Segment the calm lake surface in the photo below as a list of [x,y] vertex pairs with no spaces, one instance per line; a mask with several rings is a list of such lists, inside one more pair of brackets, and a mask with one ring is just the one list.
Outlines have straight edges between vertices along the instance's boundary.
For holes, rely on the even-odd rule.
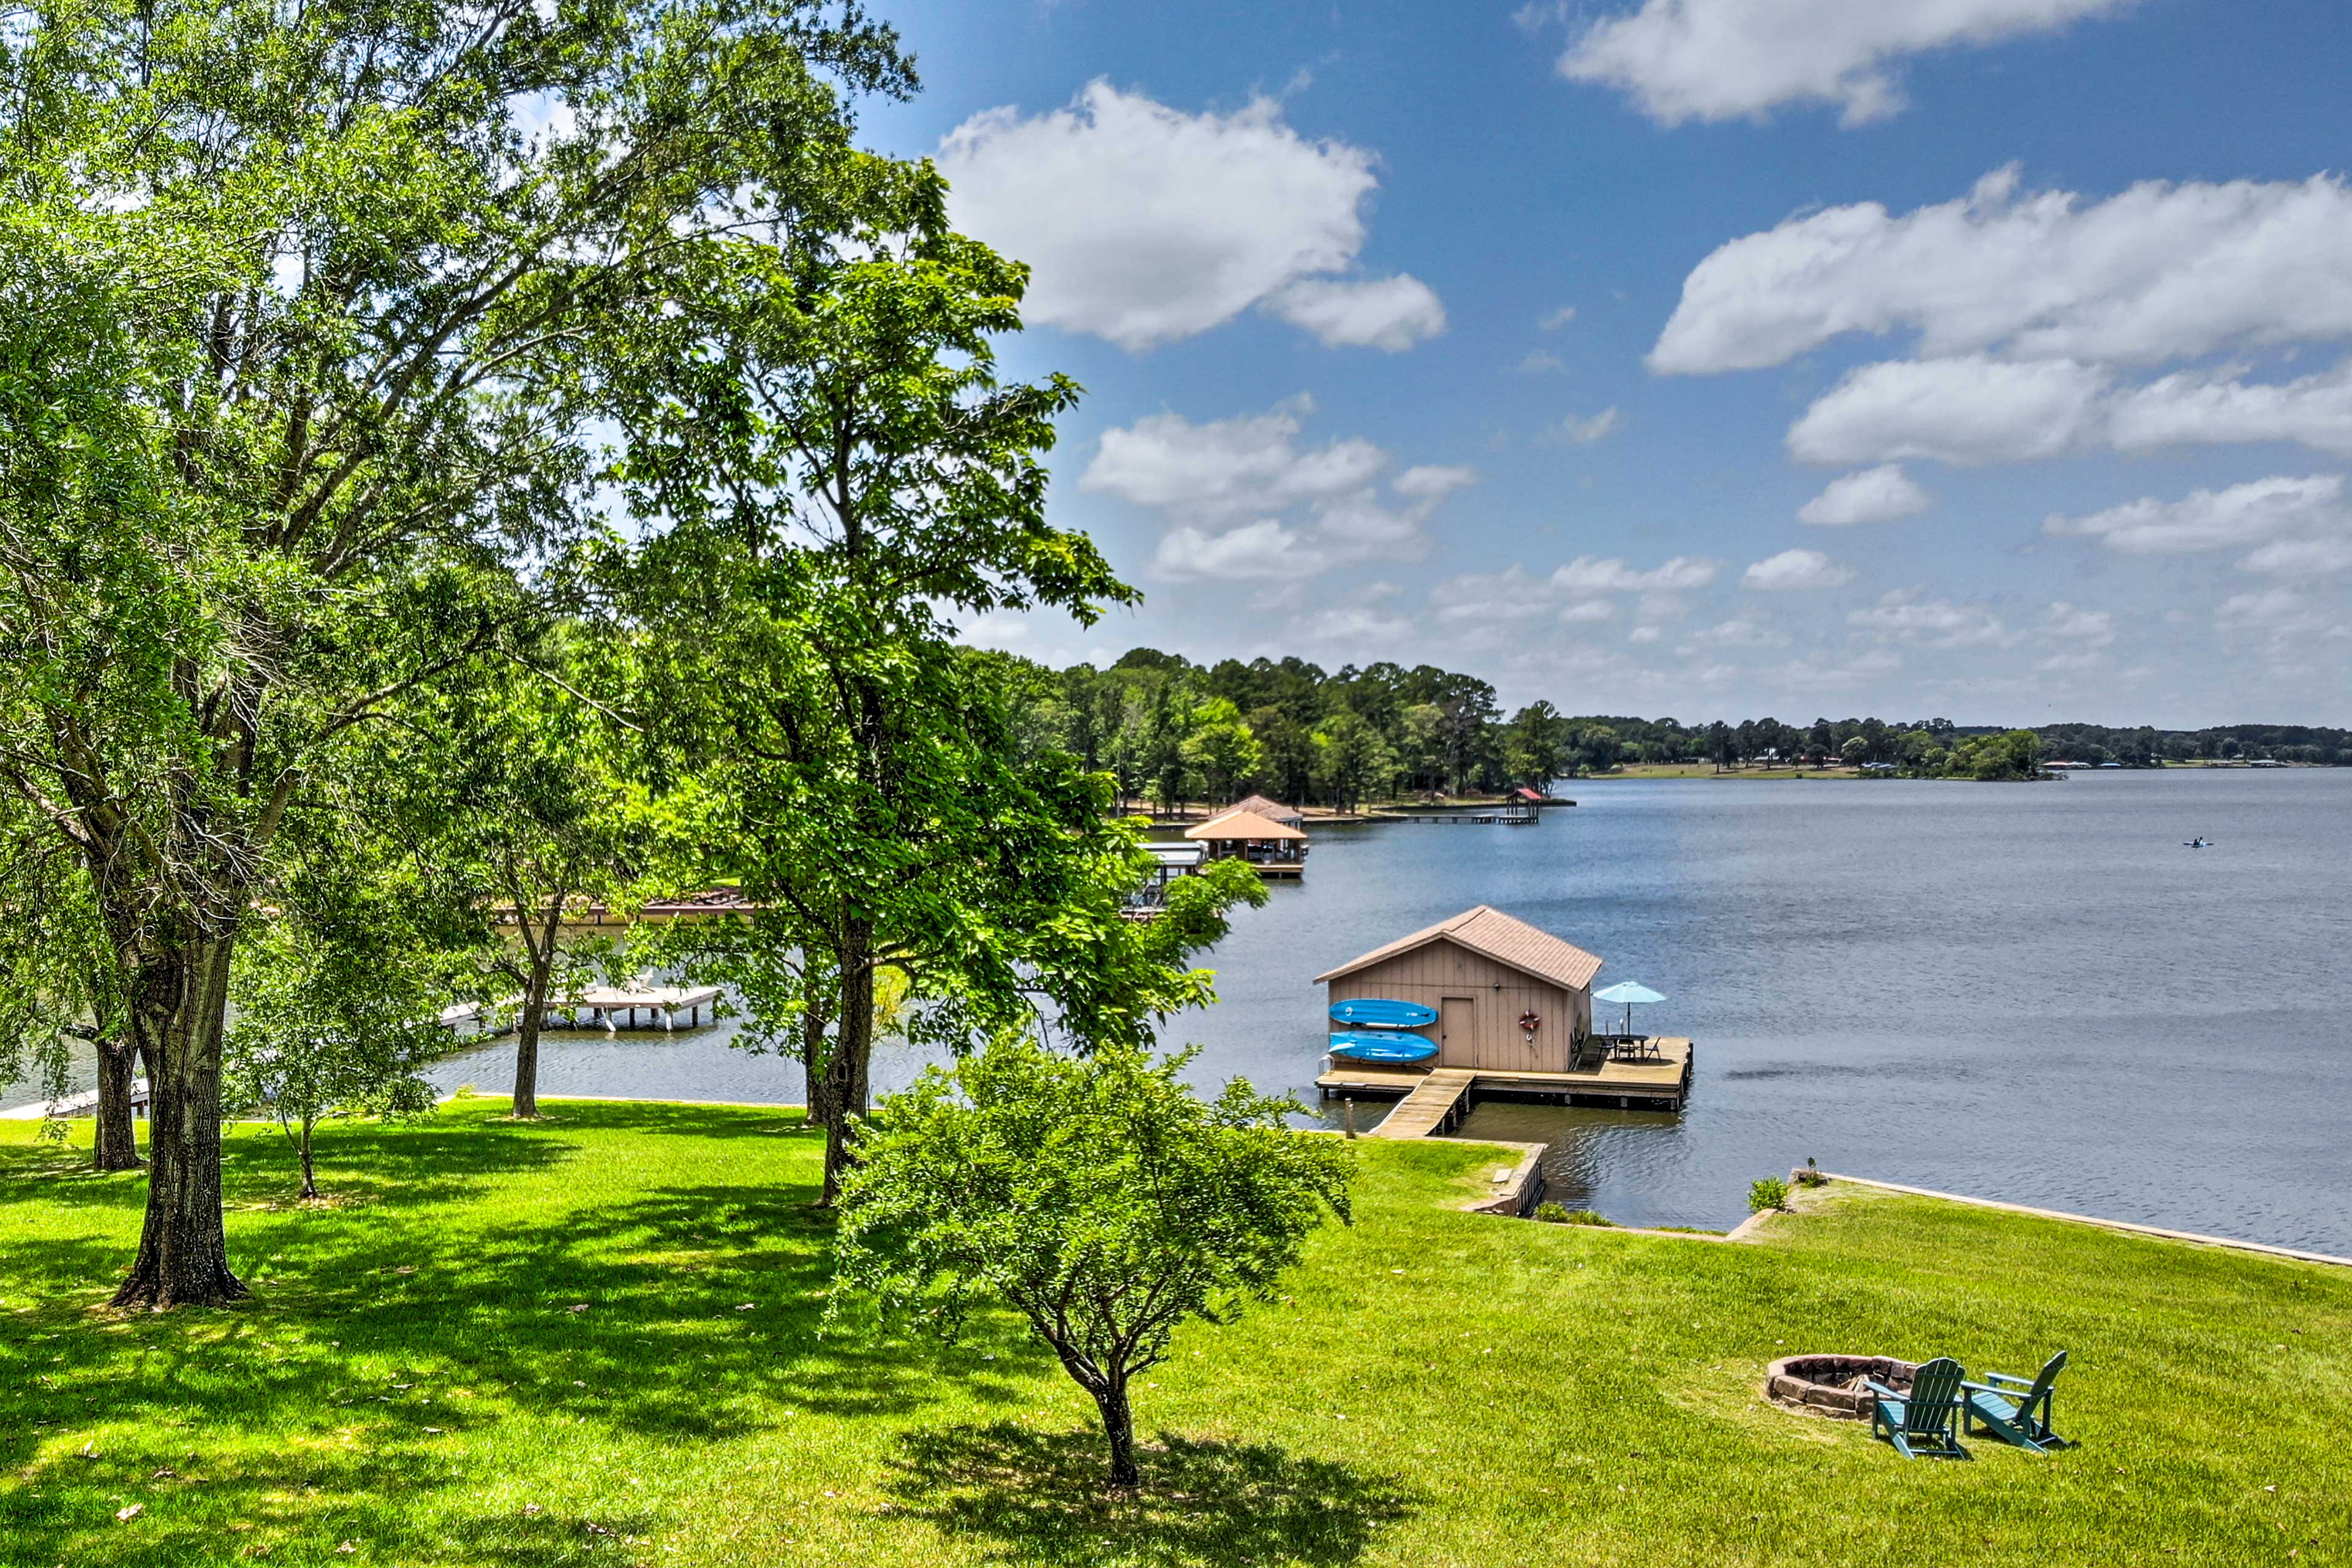
[[[1583,781],[1535,828],[1397,825],[1318,830],[1304,885],[1277,887],[1211,956],[1222,1000],[1169,1031],[1203,1047],[1194,1076],[1205,1085],[1239,1074],[1309,1103],[1325,1027],[1315,974],[1386,941],[1484,901],[1600,953],[1602,984],[1635,978],[1670,997],[1638,1021],[1696,1041],[1696,1085],[1680,1116],[1490,1103],[1475,1110],[1460,1134],[1546,1142],[1552,1196],[1628,1223],[1727,1226],[1743,1216],[1748,1182],[1804,1162],[1885,1180],[2352,1255],[2352,770],[2175,772],[2092,774],[2032,786],[1899,782]],[[686,1033],[551,1034],[542,1046],[541,1093],[797,1102],[803,1087],[793,1064],[730,1048],[726,1024]],[[511,1042],[492,1040],[440,1064],[436,1081],[503,1093],[511,1078]],[[906,1049],[882,1050],[877,1087],[902,1085],[921,1065]]]

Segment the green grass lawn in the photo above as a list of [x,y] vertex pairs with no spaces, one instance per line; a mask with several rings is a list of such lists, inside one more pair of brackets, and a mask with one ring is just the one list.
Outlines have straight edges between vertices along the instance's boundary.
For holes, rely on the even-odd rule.
[[[122,1318],[100,1306],[134,1242],[142,1178],[93,1175],[26,1124],[0,1124],[0,1559],[16,1564],[371,1563],[1321,1564],[2341,1563],[2352,1559],[2352,1274],[1897,1196],[1838,1191],[1742,1245],[1512,1222],[1456,1211],[1498,1162],[1490,1146],[1364,1142],[1358,1226],[1322,1237],[1284,1300],[1228,1328],[1193,1328],[1139,1395],[1149,1489],[1129,1502],[1102,1497],[1090,1404],[1006,1322],[983,1322],[954,1351],[860,1332],[818,1338],[824,1223],[808,1207],[820,1150],[792,1113],[556,1101],[544,1125],[510,1125],[484,1100],[410,1129],[333,1128],[321,1137],[321,1176],[334,1206],[290,1205],[291,1162],[275,1129],[238,1127],[229,1142],[230,1247],[256,1297],[236,1311]],[[1759,1403],[1763,1364],[1801,1348],[1961,1358],[1971,1367],[2029,1373],[2061,1345],[2074,1351],[2057,1415],[2080,1448],[2042,1458],[1979,1440],[1974,1463],[1903,1462],[1858,1426],[1798,1417]]]

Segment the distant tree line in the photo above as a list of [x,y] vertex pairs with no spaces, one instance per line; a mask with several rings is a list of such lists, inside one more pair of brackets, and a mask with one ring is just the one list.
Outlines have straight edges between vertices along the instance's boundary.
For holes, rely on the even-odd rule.
[[1200,664],[1154,648],[1134,648],[1104,669],[1084,663],[1059,671],[1008,653],[973,652],[967,657],[1001,690],[1024,751],[1064,751],[1114,779],[1121,805],[1143,802],[1170,812],[1189,802],[1223,803],[1256,790],[1286,801],[1351,809],[1366,802],[1438,795],[1490,794],[1640,764],[1699,764],[1727,772],[1763,767],[1855,767],[1889,776],[1996,780],[2034,776],[2050,759],[2142,767],[2200,760],[2261,759],[2316,763],[2352,763],[2352,731],[2301,726],[2242,725],[2184,731],[2069,723],[2023,730],[1958,726],[1947,719],[1818,718],[1804,725],[1767,718],[1702,722],[1620,715],[1570,715],[1540,700],[1506,715],[1488,681],[1430,665],[1347,665],[1333,672],[1295,657]]

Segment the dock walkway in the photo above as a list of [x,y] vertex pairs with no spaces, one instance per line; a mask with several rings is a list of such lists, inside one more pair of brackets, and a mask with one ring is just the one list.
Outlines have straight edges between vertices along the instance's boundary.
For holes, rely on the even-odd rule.
[[1478,1075],[1471,1069],[1437,1069],[1422,1076],[1404,1099],[1388,1115],[1371,1135],[1391,1140],[1423,1137],[1449,1130],[1466,1113],[1468,1098]]
[[1695,1046],[1686,1038],[1659,1039],[1659,1055],[1637,1060],[1608,1060],[1587,1071],[1560,1073],[1469,1068],[1442,1068],[1428,1072],[1387,1070],[1339,1062],[1317,1079],[1317,1089],[1326,1097],[1399,1099],[1400,1102],[1370,1136],[1409,1138],[1441,1134],[1458,1123],[1476,1098],[1488,1097],[1550,1101],[1569,1105],[1677,1112],[1685,1105],[1692,1085]]

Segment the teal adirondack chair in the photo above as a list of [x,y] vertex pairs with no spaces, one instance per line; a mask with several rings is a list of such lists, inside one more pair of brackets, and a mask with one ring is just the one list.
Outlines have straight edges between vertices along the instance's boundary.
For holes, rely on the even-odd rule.
[[1962,1383],[1966,1394],[1963,1427],[1972,1434],[1979,1429],[2036,1453],[2071,1445],[2052,1430],[2054,1380],[2067,1363],[2068,1352],[2062,1351],[2049,1360],[2035,1378],[2030,1380],[1997,1373],[1984,1373],[1987,1383]]
[[1906,1460],[1924,1456],[1966,1459],[1971,1457],[1960,1443],[1956,1428],[1961,1413],[1961,1389],[1965,1374],[1962,1365],[1948,1358],[1937,1358],[1917,1367],[1909,1394],[1902,1394],[1870,1379],[1865,1385],[1874,1397],[1872,1436],[1884,1436]]

